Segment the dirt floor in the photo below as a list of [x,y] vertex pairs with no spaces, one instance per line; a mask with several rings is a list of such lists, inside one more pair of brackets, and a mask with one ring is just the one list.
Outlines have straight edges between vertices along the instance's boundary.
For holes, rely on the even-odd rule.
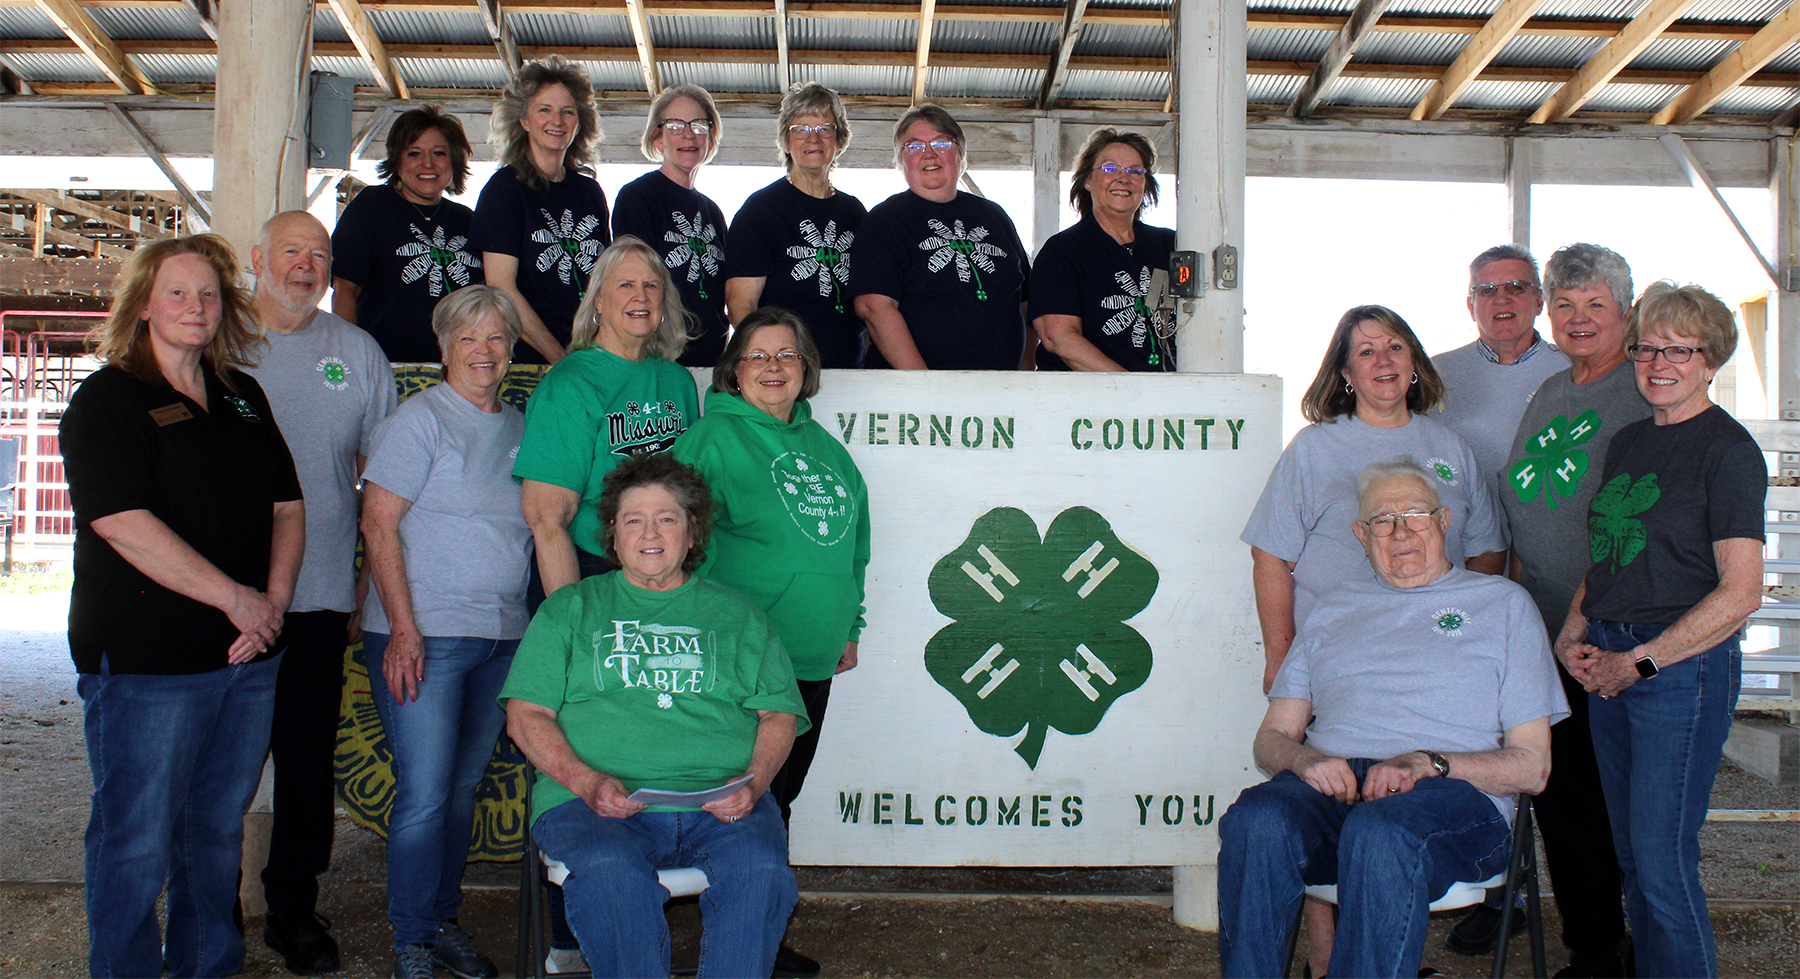
[[[1167,868],[806,868],[798,869],[803,896],[788,937],[795,947],[821,960],[829,976],[1217,976],[1215,936],[1179,927],[1168,910],[1171,876]],[[85,975],[86,936],[80,881],[88,780],[74,680],[62,633],[66,597],[0,595],[0,820],[0,977]],[[1792,976],[1800,958],[1800,825],[1715,823],[1704,829],[1702,870],[1713,905],[1721,975]],[[333,871],[324,878],[321,905],[344,949],[344,976],[386,975],[391,968],[390,933],[386,924],[382,840],[341,817]],[[507,975],[514,974],[517,895],[516,864],[473,864],[463,920]],[[1774,788],[1726,763],[1721,769],[1713,805],[1733,809],[1800,809],[1800,790]],[[1488,961],[1462,958],[1442,950],[1442,935],[1457,918],[1452,912],[1434,919],[1425,959],[1451,976],[1487,975]],[[691,903],[671,907],[678,964],[697,953],[698,911]],[[252,918],[246,976],[287,975],[260,939],[260,920]],[[1551,970],[1563,963],[1553,902],[1544,902]],[[1515,975],[1529,972],[1527,944],[1514,941],[1509,962]]]

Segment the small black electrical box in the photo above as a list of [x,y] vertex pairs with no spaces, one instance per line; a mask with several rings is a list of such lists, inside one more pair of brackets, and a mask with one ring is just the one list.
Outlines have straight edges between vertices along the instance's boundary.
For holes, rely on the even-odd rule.
[[1201,277],[1204,273],[1199,266],[1199,256],[1196,251],[1183,250],[1171,252],[1169,283],[1171,292],[1175,297],[1187,299],[1197,298],[1201,292]]

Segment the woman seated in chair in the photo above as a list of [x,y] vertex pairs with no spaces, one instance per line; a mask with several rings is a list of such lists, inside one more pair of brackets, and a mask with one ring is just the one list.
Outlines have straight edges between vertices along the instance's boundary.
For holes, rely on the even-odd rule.
[[1416,976],[1431,902],[1456,881],[1486,881],[1506,868],[1514,794],[1540,792],[1550,770],[1550,726],[1569,713],[1540,620],[1528,593],[1511,581],[1454,567],[1443,551],[1452,513],[1440,503],[1432,473],[1408,460],[1369,465],[1357,478],[1361,518],[1351,525],[1378,579],[1347,582],[1322,597],[1292,646],[1270,690],[1270,705],[1254,741],[1254,756],[1271,780],[1245,790],[1220,821],[1220,947],[1224,976],[1280,976],[1306,884],[1337,884],[1341,913],[1328,974],[1365,977]]
[[[532,834],[543,852],[570,870],[564,888],[568,920],[596,977],[668,976],[671,952],[657,869],[694,865],[711,881],[700,902],[706,935],[700,958],[700,976],[768,976],[797,895],[780,810],[766,789],[807,721],[787,654],[762,611],[728,587],[690,576],[703,559],[714,511],[710,492],[699,472],[662,454],[625,461],[607,475],[599,506],[603,549],[621,573],[587,578],[551,594],[528,627],[500,696],[511,736],[539,771],[532,793]],[[720,788],[744,776],[749,780],[729,794],[700,804],[646,804],[630,796],[639,789],[692,793]]]

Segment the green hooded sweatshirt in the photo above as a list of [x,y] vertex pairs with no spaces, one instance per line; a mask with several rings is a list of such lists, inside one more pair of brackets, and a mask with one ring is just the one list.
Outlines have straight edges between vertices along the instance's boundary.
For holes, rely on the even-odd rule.
[[680,436],[670,453],[703,472],[715,496],[715,520],[706,558],[697,573],[738,590],[768,614],[791,657],[796,678],[810,681],[831,678],[847,642],[857,640],[862,629],[865,570],[871,553],[867,490],[859,471],[844,447],[812,419],[810,405],[796,402],[791,422],[782,422],[736,396],[713,390],[706,394],[704,416]]

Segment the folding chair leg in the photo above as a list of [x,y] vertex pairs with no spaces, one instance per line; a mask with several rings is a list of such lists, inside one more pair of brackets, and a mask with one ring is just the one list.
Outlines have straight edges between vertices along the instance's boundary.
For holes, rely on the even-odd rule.
[[1518,798],[1514,830],[1510,846],[1506,881],[1491,973],[1492,979],[1501,979],[1504,973],[1515,903],[1521,884],[1525,888],[1527,899],[1526,909],[1532,954],[1533,974],[1538,979],[1545,979],[1547,972],[1543,935],[1538,874],[1530,797],[1521,793]]
[[543,876],[540,856],[534,841],[527,829],[521,861],[521,875],[515,976],[524,977],[543,977],[542,898]]
[[[1536,858],[1535,844],[1529,850],[1530,868],[1526,879],[1528,919],[1534,975],[1538,979],[1547,979],[1548,974],[1541,907],[1539,865]],[[1526,805],[1525,810],[1527,841],[1535,840],[1531,820],[1533,816],[1532,806]]]

